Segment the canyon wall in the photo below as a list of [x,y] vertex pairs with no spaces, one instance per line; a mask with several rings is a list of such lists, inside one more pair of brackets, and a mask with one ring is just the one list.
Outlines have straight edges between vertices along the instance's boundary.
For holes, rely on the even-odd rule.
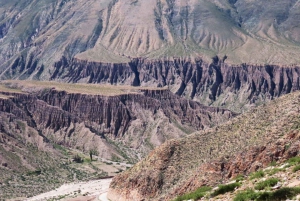
[[226,58],[221,59],[214,57],[211,64],[205,63],[201,59],[189,60],[180,59],[162,60],[132,59],[130,63],[110,64],[83,61],[76,59],[68,60],[65,58],[55,64],[55,70],[53,71],[51,79],[73,82],[102,83],[139,86],[151,86],[162,87],[167,86],[173,92],[181,96],[200,102],[205,105],[209,105],[227,108],[237,112],[240,112],[248,109],[255,105],[268,101],[280,96],[300,89],[300,66],[255,65],[244,64],[233,66],[223,62]]
[[0,111],[14,115],[17,119],[25,122],[30,126],[38,130],[40,134],[46,141],[51,141],[66,146],[80,149],[86,151],[94,147],[98,149],[100,156],[109,158],[115,155],[121,159],[125,158],[135,160],[146,154],[155,147],[170,139],[182,137],[195,131],[205,129],[221,123],[236,115],[236,114],[228,110],[204,106],[199,103],[179,97],[164,89],[152,90],[145,89],[133,94],[123,94],[114,96],[94,95],[70,93],[53,89],[45,89],[29,93],[21,93],[1,92],[1,94],[9,97],[0,99]]

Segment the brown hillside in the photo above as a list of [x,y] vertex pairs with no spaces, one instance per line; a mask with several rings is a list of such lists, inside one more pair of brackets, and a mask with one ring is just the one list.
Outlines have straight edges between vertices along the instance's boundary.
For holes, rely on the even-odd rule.
[[[181,139],[169,141],[153,151],[143,160],[137,164],[131,169],[115,177],[110,187],[109,198],[114,201],[117,200],[163,200],[174,197],[176,194],[185,192],[187,190],[193,190],[201,185],[208,184],[212,185],[224,182],[230,178],[240,173],[248,173],[261,167],[265,166],[272,161],[296,155],[299,147],[298,132],[300,125],[299,116],[300,105],[299,101],[300,93],[296,92],[273,101],[269,104],[257,108],[252,111],[239,116],[224,124],[211,129],[200,132]],[[287,149],[286,145],[291,145],[292,149]]]

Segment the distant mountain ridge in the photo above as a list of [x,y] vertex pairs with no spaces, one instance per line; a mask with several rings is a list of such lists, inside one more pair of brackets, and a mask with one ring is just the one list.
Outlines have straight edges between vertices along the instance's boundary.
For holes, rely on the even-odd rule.
[[[140,57],[152,59],[177,57],[186,58],[202,57],[205,61],[209,61],[214,55],[228,56],[227,62],[237,64],[243,63],[288,65],[299,63],[300,43],[300,3],[295,0],[276,1],[244,0],[154,0],[99,0],[84,1],[80,0],[73,1],[65,0],[42,0],[22,1],[13,0],[0,2],[0,71],[1,78],[5,78],[5,73],[18,58],[23,58],[26,69],[35,66],[30,75],[41,73],[39,79],[46,80],[50,78],[54,63],[59,61],[64,56],[69,59],[76,58],[81,60],[98,61],[106,63],[120,63],[127,62],[133,57]],[[25,79],[34,79],[33,76]]]

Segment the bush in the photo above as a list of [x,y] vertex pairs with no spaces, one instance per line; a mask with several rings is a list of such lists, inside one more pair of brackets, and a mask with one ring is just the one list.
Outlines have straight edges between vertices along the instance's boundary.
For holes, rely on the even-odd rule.
[[90,150],[89,151],[90,160],[92,163],[93,159],[93,155],[94,155],[98,156],[99,152],[95,149],[92,149]]
[[292,188],[284,187],[286,188],[282,188],[273,192],[265,192],[260,194],[260,196],[255,200],[260,201],[279,201],[283,200],[290,199],[299,194],[300,192],[300,188],[298,187]]
[[297,156],[297,157],[290,158],[287,162],[291,165],[295,165],[300,164],[300,157]]
[[74,156],[73,159],[76,163],[83,163],[84,161],[78,154]]
[[261,169],[260,171],[255,172],[250,175],[250,179],[252,179],[250,180],[260,178],[264,177],[265,174],[264,173]]
[[180,201],[193,199],[196,200],[201,198],[204,197],[207,192],[211,190],[211,188],[206,186],[204,186],[199,188],[195,191],[178,197],[173,201]]
[[243,201],[254,200],[258,198],[260,194],[255,192],[251,189],[247,189],[249,190],[239,192],[236,196],[235,195],[234,201]]
[[237,182],[239,182],[244,180],[244,176],[242,175],[238,175],[233,179]]
[[41,174],[41,170],[34,170],[36,171],[31,171],[27,173],[27,176],[37,176]]
[[255,187],[256,190],[262,190],[268,187],[272,187],[276,185],[277,184],[279,180],[276,178],[271,178],[269,179],[268,179],[264,181],[258,182]]
[[268,165],[273,167],[276,166],[276,161],[273,161]]
[[274,168],[270,170],[269,169],[268,174],[271,176],[277,173],[277,172],[284,171],[285,171],[285,169],[279,168]]
[[219,185],[218,189],[214,192],[213,192],[212,196],[216,196],[222,194],[224,194],[228,192],[234,191],[236,187],[240,187],[241,184],[236,182],[237,183],[233,183],[225,185]]
[[295,172],[299,171],[300,169],[300,165],[298,165],[294,167],[292,171]]
[[266,192],[260,193],[262,192],[257,192],[257,193],[252,190],[249,190],[238,193],[234,199],[234,201],[247,201],[251,200],[262,201],[279,201],[288,199],[292,199],[295,196],[299,194],[300,194],[300,188],[298,187],[292,188],[284,187],[286,188],[282,188],[273,192]]

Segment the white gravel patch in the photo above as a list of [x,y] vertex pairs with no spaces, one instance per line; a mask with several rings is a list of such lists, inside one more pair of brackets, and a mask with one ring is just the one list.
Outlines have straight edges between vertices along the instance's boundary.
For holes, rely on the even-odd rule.
[[100,180],[96,180],[85,182],[81,182],[75,183],[65,184],[58,188],[52,191],[41,194],[27,199],[27,201],[44,201],[48,199],[58,198],[58,197],[62,196],[69,195],[68,197],[75,194],[76,194],[77,196],[79,191],[81,195],[87,194],[89,196],[97,196],[102,201],[109,201],[106,197],[109,187],[110,184],[112,179],[104,179]]

